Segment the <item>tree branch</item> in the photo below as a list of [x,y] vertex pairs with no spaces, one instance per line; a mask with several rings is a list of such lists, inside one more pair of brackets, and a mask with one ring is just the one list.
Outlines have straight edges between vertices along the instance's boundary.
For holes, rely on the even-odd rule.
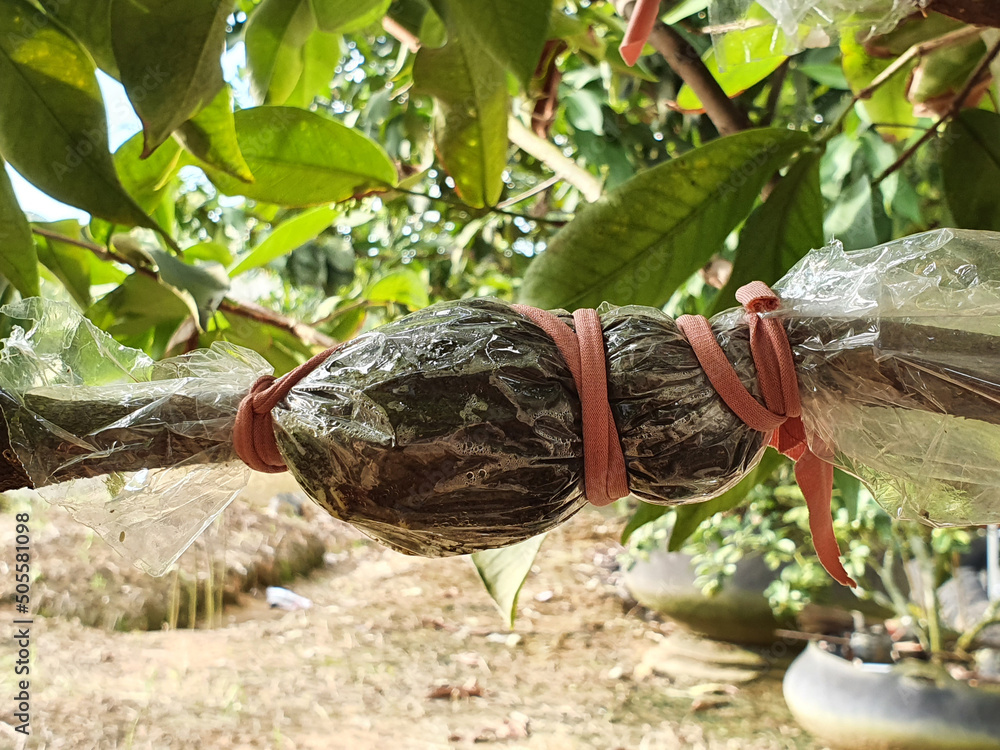
[[[721,134],[726,135],[751,128],[749,119],[727,95],[691,45],[671,27],[657,21],[649,38],[649,42],[663,57],[667,63],[695,93],[703,104],[706,114]],[[622,17],[630,19],[637,0],[614,0],[615,6]]]
[[602,194],[602,185],[598,179],[563,154],[557,146],[547,140],[541,138],[526,127],[513,115],[508,122],[509,140],[522,150],[542,162],[558,176],[579,190],[588,202],[595,202]]
[[[244,303],[227,298],[220,303],[219,310],[226,313],[239,316],[272,326],[289,332],[307,345],[328,348],[336,343],[333,339],[308,325],[286,317],[254,303]],[[67,236],[42,228],[32,227],[32,232],[37,235],[55,241],[86,249],[104,261],[115,261],[131,267],[135,272],[159,280],[158,274],[151,269],[137,264],[126,258],[111,252],[97,244]]]

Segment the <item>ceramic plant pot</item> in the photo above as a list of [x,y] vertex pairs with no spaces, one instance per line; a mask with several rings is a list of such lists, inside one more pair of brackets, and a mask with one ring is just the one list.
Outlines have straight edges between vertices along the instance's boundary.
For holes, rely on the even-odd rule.
[[1000,750],[1000,693],[971,687],[964,683],[948,679],[935,681],[919,675],[905,664],[854,664],[811,643],[788,669],[783,682],[784,698],[799,724],[835,750]]

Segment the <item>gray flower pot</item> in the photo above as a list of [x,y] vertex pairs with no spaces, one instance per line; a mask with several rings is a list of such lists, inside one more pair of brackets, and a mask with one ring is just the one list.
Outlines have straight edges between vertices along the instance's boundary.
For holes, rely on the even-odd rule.
[[799,724],[835,750],[1000,750],[1000,693],[970,687],[964,683],[948,680],[936,682],[914,674],[903,665],[865,664],[858,666],[811,643],[788,669],[784,678],[783,689],[785,700]]

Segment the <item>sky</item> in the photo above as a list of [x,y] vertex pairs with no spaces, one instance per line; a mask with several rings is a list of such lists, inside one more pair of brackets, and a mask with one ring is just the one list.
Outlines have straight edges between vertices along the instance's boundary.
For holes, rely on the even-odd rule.
[[[141,123],[128,100],[122,85],[99,70],[97,75],[108,115],[109,147],[113,153],[119,146],[141,130]],[[7,164],[7,168],[14,190],[22,209],[34,219],[45,221],[55,221],[72,218],[84,222],[89,221],[89,214],[55,200],[33,186]],[[243,44],[239,43],[223,55],[222,60],[224,76],[233,86],[237,102],[244,107],[253,105],[247,84],[239,78],[239,71],[245,64],[245,54]]]

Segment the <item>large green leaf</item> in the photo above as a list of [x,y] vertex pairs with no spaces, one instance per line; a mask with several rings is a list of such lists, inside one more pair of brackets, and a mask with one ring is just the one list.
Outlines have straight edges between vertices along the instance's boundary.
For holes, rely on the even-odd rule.
[[264,0],[254,11],[247,23],[244,34],[248,67],[252,91],[257,101],[270,104],[284,104],[294,90],[303,71],[303,46],[317,27],[308,0]]
[[181,125],[176,132],[176,136],[184,145],[187,150],[203,161],[245,182],[253,181],[253,177],[240,150],[236,134],[231,92],[228,86],[224,86],[210,103],[191,119]]
[[118,79],[119,73],[112,48],[111,39],[110,11],[113,0],[38,0],[48,13],[59,20],[91,54],[99,67],[113,77]]
[[169,137],[171,133],[212,101],[224,86],[220,58],[224,48],[228,17],[234,4],[232,0],[113,0],[111,11],[112,46],[126,92],[142,122],[145,136],[144,153],[149,154]]
[[659,518],[672,509],[671,506],[654,504],[643,501],[641,501],[633,513],[622,532],[620,543],[624,546],[636,530],[649,523]]
[[[93,265],[93,254],[87,249],[65,242],[36,235],[35,240],[38,259],[63,285],[77,303],[85,311],[91,303],[90,287],[92,282],[91,273]],[[66,221],[37,225],[56,234],[74,239],[81,239],[81,227],[74,219]]]
[[316,97],[329,97],[331,84],[342,55],[341,43],[343,38],[338,34],[327,33],[317,30],[308,37],[300,52],[301,60],[301,71],[297,82],[284,104],[306,109],[312,105]]
[[542,534],[501,549],[478,551],[470,557],[484,585],[510,627],[515,623],[518,596],[545,536]]
[[208,319],[218,308],[229,289],[229,278],[220,264],[190,265],[160,250],[153,249],[149,252],[156,264],[161,280],[173,288],[187,293],[195,302],[199,324],[203,328],[207,325]]
[[120,185],[107,144],[108,139],[105,109],[90,55],[55,23],[40,25],[33,22],[39,11],[23,0],[0,0],[0,152],[20,174],[52,197],[100,217],[127,226],[137,225],[158,229]]
[[327,206],[320,206],[306,211],[281,223],[248,255],[241,260],[229,273],[229,277],[235,277],[249,270],[263,266],[293,251],[313,239],[330,226],[341,212],[339,209]]
[[404,304],[412,310],[420,309],[429,305],[430,301],[427,289],[427,284],[416,271],[409,269],[402,269],[384,276],[369,287],[364,296],[369,300],[374,302],[383,301]]
[[39,292],[38,258],[29,223],[21,210],[5,168],[4,162],[0,159],[0,272],[24,297],[37,296]]
[[[904,140],[912,135],[912,126],[917,123],[912,104],[907,100],[908,74],[916,64],[911,62],[891,78],[876,89],[861,105],[872,122],[879,123],[878,130],[882,136],[891,141]],[[894,61],[893,60],[874,57],[850,34],[844,34],[841,43],[843,72],[853,92],[857,93],[865,88]]]
[[781,278],[789,268],[810,250],[824,245],[823,218],[823,201],[820,189],[820,153],[813,152],[802,155],[779,182],[766,201],[753,212],[742,229],[735,262],[730,279],[713,304],[712,313],[736,305],[735,293],[739,287],[757,279],[769,285]]
[[552,241],[547,250],[533,261],[522,284],[521,298],[524,303],[546,308],[595,307],[605,300],[618,304],[642,304],[660,307],[678,286],[720,249],[725,238],[748,214],[761,189],[771,177],[797,151],[812,142],[804,133],[775,129],[757,129],[722,138],[637,175],[581,211]]
[[114,163],[122,184],[128,192],[145,211],[152,212],[159,204],[165,193],[165,188],[172,178],[176,176],[181,165],[181,148],[175,141],[169,141],[147,158],[142,158],[143,144],[143,135],[138,133],[120,146],[114,155]]
[[729,511],[742,503],[750,491],[769,478],[786,460],[784,456],[769,448],[763,455],[758,465],[743,478],[735,487],[712,499],[704,502],[680,506],[676,510],[676,518],[667,549],[672,552],[679,551],[687,539],[704,521],[717,513]]
[[379,21],[387,12],[393,0],[310,0],[316,21],[320,29],[325,32],[350,33],[363,29]]
[[360,133],[322,115],[295,108],[264,106],[240,111],[235,114],[236,130],[240,148],[254,177],[254,183],[247,184],[207,165],[201,165],[218,189],[228,195],[242,195],[254,200],[289,207],[304,207],[340,201],[371,190],[387,189],[397,183],[396,168],[381,147]]
[[435,139],[437,152],[445,168],[456,183],[456,190],[466,203],[475,207],[497,204],[503,189],[503,172],[506,167],[508,142],[507,132],[508,96],[504,69],[489,56],[484,54],[471,34],[452,29],[447,44],[439,49],[422,48],[417,55],[413,70],[415,91],[433,96],[436,102]]
[[982,110],[965,110],[953,121],[946,132],[941,155],[941,167],[945,194],[954,219],[958,226],[965,228],[1000,231],[1000,120],[1000,115]]
[[515,74],[523,86],[527,87],[539,62],[544,44],[548,36],[548,29],[552,11],[552,0],[451,0],[447,3],[449,27],[461,35],[470,34],[495,61]]
[[87,311],[87,315],[95,325],[111,334],[120,341],[124,340],[131,344],[140,343],[134,339],[143,339],[154,329],[164,324],[178,325],[197,311],[195,305],[188,295],[150,276],[134,273],[113,291],[102,298]]

